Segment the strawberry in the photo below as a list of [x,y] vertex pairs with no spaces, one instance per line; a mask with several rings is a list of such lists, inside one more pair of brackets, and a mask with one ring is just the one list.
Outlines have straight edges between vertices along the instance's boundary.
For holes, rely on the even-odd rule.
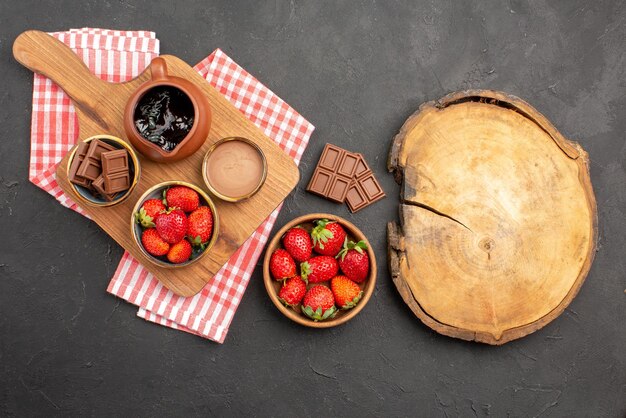
[[338,274],[338,264],[336,259],[330,256],[318,256],[310,258],[308,261],[301,263],[301,270],[302,278],[308,283],[317,283],[327,281]]
[[185,212],[192,212],[199,207],[199,194],[194,190],[184,186],[175,186],[168,189],[164,193],[164,198],[169,209],[170,208],[178,208]]
[[296,265],[293,259],[287,251],[283,249],[276,249],[272,254],[270,258],[270,263],[269,265],[272,276],[277,280],[283,280],[292,277],[296,275]]
[[145,250],[150,254],[154,256],[162,256],[168,253],[170,247],[169,243],[165,242],[154,228],[144,230],[141,237],[141,242]]
[[363,294],[363,292],[359,286],[353,281],[347,278],[346,276],[338,275],[331,280],[331,289],[337,305],[342,309],[349,309],[354,307],[360,300]]
[[335,256],[338,254],[344,244],[346,237],[346,232],[340,224],[336,222],[332,222],[326,219],[317,220],[317,226],[313,228],[311,235],[313,242],[313,249],[318,253],[322,255]]
[[162,201],[158,199],[150,199],[145,201],[139,211],[135,215],[136,222],[140,224],[146,228],[151,228],[155,226],[155,222],[160,213],[166,209]]
[[167,254],[167,258],[171,263],[178,264],[188,261],[192,253],[192,246],[187,240],[183,239],[171,246],[169,251]]
[[343,273],[350,279],[358,283],[362,283],[367,277],[369,273],[369,258],[368,253],[362,250],[367,249],[367,244],[363,241],[359,241],[357,244],[351,241],[346,243],[341,251],[337,256],[339,259],[339,265]]
[[332,291],[328,287],[321,285],[317,285],[310,288],[305,295],[303,300],[301,309],[304,314],[315,321],[325,320],[334,317],[337,311],[337,309],[334,304],[334,299]]
[[201,206],[191,213],[188,218],[188,226],[187,235],[191,243],[195,246],[202,246],[208,242],[211,237],[213,229],[213,215],[210,208],[207,206]]
[[312,247],[311,239],[307,231],[299,227],[295,227],[288,230],[282,238],[282,242],[284,247],[294,259],[296,262],[302,262],[307,260],[311,257]]
[[169,210],[161,214],[156,220],[156,230],[163,239],[165,241],[171,244],[176,244],[184,238],[188,229],[188,219],[182,210],[175,209],[173,210]]
[[303,298],[306,292],[306,285],[300,276],[295,276],[286,280],[280,290],[278,295],[280,299],[285,305],[290,306],[295,306],[299,304]]

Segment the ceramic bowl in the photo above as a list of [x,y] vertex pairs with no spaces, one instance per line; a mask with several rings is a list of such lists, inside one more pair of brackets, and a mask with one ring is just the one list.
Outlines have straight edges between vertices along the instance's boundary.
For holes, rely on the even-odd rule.
[[[263,185],[266,179],[268,170],[266,157],[261,148],[255,143],[247,138],[239,137],[228,137],[219,140],[211,146],[205,155],[202,166],[202,173],[205,184],[212,194],[222,200],[230,202],[238,202],[248,199],[259,191]],[[262,176],[259,179],[257,186],[250,192],[244,195],[238,196],[228,196],[221,193],[211,184],[208,173],[208,162],[210,157],[216,148],[228,141],[240,141],[250,145],[257,151],[261,159],[263,166]]]
[[[355,317],[365,306],[372,296],[376,283],[377,271],[375,255],[367,238],[355,225],[344,219],[334,215],[322,213],[315,213],[293,219],[280,229],[272,239],[267,246],[263,265],[264,282],[268,295],[278,310],[284,315],[293,321],[308,327],[319,328],[329,328],[343,324]],[[284,305],[277,296],[283,283],[273,279],[269,270],[269,261],[272,253],[277,249],[282,247],[281,238],[291,228],[299,225],[310,232],[314,225],[313,222],[319,219],[327,219],[338,222],[345,230],[349,240],[356,242],[362,240],[367,243],[367,251],[370,261],[370,272],[368,278],[359,285],[363,291],[363,295],[360,301],[354,308],[347,310],[339,310],[333,319],[316,322],[301,313],[300,306],[294,308]],[[330,282],[320,283],[330,287]],[[312,287],[308,284],[307,288]]]
[[[118,149],[123,149],[127,150],[129,157],[129,166],[131,179],[131,183],[130,187],[127,191],[118,193],[112,201],[108,201],[103,198],[94,196],[88,188],[74,184],[70,182],[70,185],[76,197],[81,201],[89,205],[99,207],[108,207],[119,204],[124,201],[129,197],[139,181],[140,175],[140,162],[134,149],[130,145],[120,138],[109,135],[102,134],[87,138],[82,142],[89,143],[96,138]],[[69,170],[76,154],[77,147],[73,147],[67,165],[67,175],[69,179]]]
[[[164,58],[158,56],[150,63],[151,79],[142,85],[132,94],[127,103],[124,113],[124,127],[127,137],[142,155],[154,161],[163,163],[177,161],[188,157],[200,148],[207,138],[210,130],[212,119],[211,107],[207,96],[198,86],[186,79],[168,74],[167,64]],[[139,102],[147,92],[156,87],[165,87],[177,88],[190,99],[194,110],[194,124],[183,140],[172,151],[167,152],[157,145],[147,140],[140,134],[135,125],[135,110]]]
[[[147,190],[138,200],[131,214],[130,227],[133,240],[147,260],[160,267],[165,268],[180,268],[185,267],[196,262],[206,255],[211,249],[218,237],[219,233],[219,215],[213,202],[206,192],[196,185],[181,181],[167,181],[155,185]],[[193,258],[184,263],[176,264],[169,262],[165,256],[161,257],[156,257],[148,253],[144,248],[141,242],[141,236],[144,229],[135,221],[135,215],[146,200],[155,198],[162,199],[164,190],[173,186],[184,186],[195,190],[200,196],[200,204],[208,206],[211,210],[213,215],[213,230],[212,235],[207,245],[203,251],[196,253],[196,249],[194,248]]]

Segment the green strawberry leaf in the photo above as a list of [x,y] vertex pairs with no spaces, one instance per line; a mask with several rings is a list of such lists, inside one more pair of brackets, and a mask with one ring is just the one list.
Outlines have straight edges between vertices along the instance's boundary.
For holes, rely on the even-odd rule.
[[318,244],[320,249],[324,249],[324,243],[328,242],[328,240],[333,238],[334,235],[333,232],[325,228],[329,221],[326,219],[322,219],[317,221],[317,225],[311,232],[311,236],[313,241],[313,245]]
[[321,227],[322,230],[329,222],[329,220],[327,219],[320,219],[316,221],[317,226]]
[[203,250],[206,245],[201,241],[201,237],[199,235],[195,237],[188,236],[190,242],[193,246],[200,247],[201,247]]
[[362,254],[364,249],[366,249],[368,248],[366,243],[362,240],[355,244],[354,244],[353,248],[358,252]]
[[155,225],[153,221],[153,218],[148,215],[147,214],[144,208],[143,207],[136,213],[135,214],[135,219],[138,224],[145,228],[150,228],[155,227]]
[[309,263],[305,261],[306,262],[301,263],[300,268],[301,266],[301,277],[305,282],[308,286],[308,277],[311,273],[312,271]]
[[301,306],[301,309],[303,313],[304,314],[310,318],[314,319],[313,318],[314,313],[311,307],[309,306]]
[[363,293],[363,291],[360,291],[358,295],[354,297],[352,301],[347,302],[344,306],[341,307],[341,309],[345,310],[350,309],[356,306],[362,297]]
[[332,307],[326,310],[323,314],[321,318],[321,320],[324,320],[332,318],[336,315],[337,311],[336,307],[334,306],[332,306]]
[[337,258],[341,257],[341,261],[343,261],[349,249],[349,247],[348,238],[346,237],[342,248],[339,253],[334,257]]

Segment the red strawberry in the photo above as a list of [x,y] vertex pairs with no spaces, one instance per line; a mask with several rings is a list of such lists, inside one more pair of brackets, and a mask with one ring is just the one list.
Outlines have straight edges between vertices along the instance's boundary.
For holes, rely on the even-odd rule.
[[325,320],[334,317],[337,311],[337,309],[334,304],[334,299],[332,291],[328,287],[321,285],[317,285],[310,288],[305,295],[303,300],[301,309],[304,314],[315,321]]
[[295,306],[299,304],[304,296],[306,292],[306,285],[299,275],[294,277],[287,279],[280,290],[278,295],[281,301],[286,305],[291,306]]
[[162,201],[158,199],[150,199],[145,201],[139,211],[135,215],[136,222],[142,225],[143,227],[148,228],[154,227],[156,219],[160,214],[160,213],[166,209]]
[[338,275],[331,280],[331,289],[337,305],[342,309],[349,309],[354,307],[360,300],[363,294],[363,292],[359,286],[353,281],[347,278],[346,276]]
[[165,190],[164,197],[167,205],[170,209],[175,207],[185,212],[191,212],[195,210],[199,207],[199,194],[194,190],[184,186],[175,186]]
[[168,253],[170,245],[162,239],[158,233],[154,228],[144,230],[141,237],[141,241],[144,248],[148,253],[154,256],[162,256]]
[[188,229],[188,220],[183,211],[176,209],[162,213],[156,220],[156,230],[163,239],[165,241],[171,244],[179,243],[185,236]]
[[195,246],[201,246],[207,243],[211,237],[213,229],[213,215],[210,208],[207,206],[201,206],[191,213],[188,218],[188,229],[187,234],[191,242]]
[[313,242],[313,248],[317,253],[334,257],[339,253],[346,239],[346,232],[340,224],[336,222],[332,222],[326,219],[317,220],[317,226],[312,230],[311,235]]
[[336,275],[337,275],[339,266],[336,259],[330,256],[316,256],[302,263],[301,264],[301,270],[302,278],[309,283],[317,283],[327,281]]
[[360,241],[357,243],[350,241],[344,247],[338,255],[341,271],[350,279],[358,283],[362,283],[367,277],[369,273],[369,258],[368,253],[362,250],[367,249],[367,245],[364,241]]
[[183,239],[181,241],[171,246],[169,251],[167,254],[167,258],[171,263],[178,264],[188,261],[192,253],[192,246],[187,240]]
[[296,265],[293,259],[287,251],[283,249],[276,249],[272,254],[270,258],[270,263],[269,265],[272,276],[277,280],[283,280],[292,277],[296,275]]
[[296,262],[302,262],[307,260],[311,257],[312,247],[311,239],[307,231],[299,227],[295,227],[288,230],[282,238],[282,242],[284,247],[294,259]]

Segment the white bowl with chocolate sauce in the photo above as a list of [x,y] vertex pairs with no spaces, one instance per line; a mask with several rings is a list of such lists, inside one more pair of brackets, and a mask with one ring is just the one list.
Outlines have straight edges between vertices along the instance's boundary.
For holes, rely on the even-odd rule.
[[205,184],[211,193],[222,200],[230,202],[238,202],[249,198],[259,191],[265,181],[267,174],[267,162],[264,154],[260,147],[249,139],[241,137],[228,137],[220,140],[211,146],[204,158],[202,172]]

